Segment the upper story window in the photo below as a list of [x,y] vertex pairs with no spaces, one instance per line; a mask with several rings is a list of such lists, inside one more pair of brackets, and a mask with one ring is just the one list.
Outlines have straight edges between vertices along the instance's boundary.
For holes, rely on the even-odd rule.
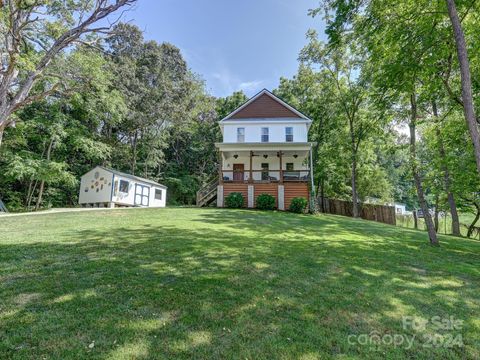
[[241,127],[240,127],[238,128],[237,129],[237,142],[241,143],[245,142],[245,128]]
[[286,142],[293,142],[293,127],[286,127],[285,130]]
[[261,130],[261,142],[269,142],[269,128],[267,127],[262,127]]

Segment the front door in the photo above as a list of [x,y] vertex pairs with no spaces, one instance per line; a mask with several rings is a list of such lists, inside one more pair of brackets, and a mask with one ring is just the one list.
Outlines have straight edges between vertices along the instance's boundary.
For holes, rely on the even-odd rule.
[[244,181],[244,164],[233,164],[233,180],[236,181]]
[[134,204],[138,206],[149,206],[149,203],[150,187],[139,184],[135,184],[135,195]]

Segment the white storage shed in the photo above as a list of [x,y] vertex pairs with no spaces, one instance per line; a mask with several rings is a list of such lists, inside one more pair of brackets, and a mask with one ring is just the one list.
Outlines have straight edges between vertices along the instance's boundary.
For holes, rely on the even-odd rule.
[[100,166],[98,166],[93,169],[82,176],[79,197],[79,204],[88,207],[164,207],[166,206],[167,187],[154,181],[143,178]]

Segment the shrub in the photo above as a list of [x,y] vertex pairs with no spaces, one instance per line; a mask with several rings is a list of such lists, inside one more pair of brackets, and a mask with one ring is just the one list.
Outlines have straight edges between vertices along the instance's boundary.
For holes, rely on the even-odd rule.
[[293,198],[290,204],[289,211],[297,213],[304,213],[308,203],[307,201],[308,200],[303,197],[297,197]]
[[244,198],[241,192],[231,192],[225,199],[225,203],[226,207],[231,208],[242,208],[244,204]]
[[265,194],[260,194],[257,198],[256,202],[256,206],[258,209],[265,210],[273,210],[275,207],[275,199],[272,195],[263,193]]

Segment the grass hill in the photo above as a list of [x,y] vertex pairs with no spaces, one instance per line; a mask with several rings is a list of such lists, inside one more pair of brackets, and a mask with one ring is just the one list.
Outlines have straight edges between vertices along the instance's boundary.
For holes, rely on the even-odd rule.
[[[131,209],[0,217],[0,359],[68,359],[87,358],[110,359],[192,359],[251,359],[384,358],[451,359],[480,358],[480,241],[440,236],[440,248],[429,247],[425,233],[366,221],[326,215],[313,216],[241,210],[183,208]],[[436,320],[455,319],[456,329],[440,329]],[[423,325],[411,328],[411,319]]]

